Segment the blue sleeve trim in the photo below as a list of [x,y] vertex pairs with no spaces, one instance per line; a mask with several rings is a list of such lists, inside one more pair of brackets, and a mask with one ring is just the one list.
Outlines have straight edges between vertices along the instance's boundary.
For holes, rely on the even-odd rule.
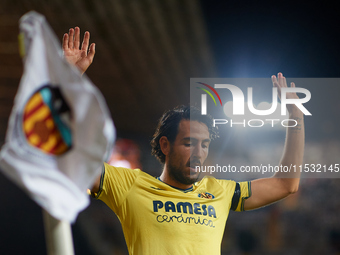
[[234,211],[236,210],[239,203],[240,198],[241,194],[240,185],[239,183],[236,183],[236,185],[234,193],[232,200],[231,207],[230,209]]
[[252,182],[248,181],[248,195],[249,193],[248,197],[244,197],[242,198],[241,211],[244,211],[244,204],[245,200],[249,198],[249,196],[250,198],[252,194],[251,189],[251,183]]

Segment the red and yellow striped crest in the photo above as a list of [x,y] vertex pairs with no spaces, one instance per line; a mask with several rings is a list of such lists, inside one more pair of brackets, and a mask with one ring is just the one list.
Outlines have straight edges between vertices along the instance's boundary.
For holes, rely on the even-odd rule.
[[44,86],[29,99],[24,108],[23,115],[23,130],[26,138],[29,144],[39,149],[45,153],[53,155],[61,155],[70,149],[72,144],[72,138],[71,131],[69,127],[70,119],[71,118],[70,109],[63,98],[59,89],[48,86]]

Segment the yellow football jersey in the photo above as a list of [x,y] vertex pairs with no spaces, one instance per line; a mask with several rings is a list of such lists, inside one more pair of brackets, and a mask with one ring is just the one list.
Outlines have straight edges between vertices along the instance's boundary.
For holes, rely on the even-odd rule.
[[237,183],[229,180],[221,180],[211,177],[205,177],[200,181],[194,184],[191,189],[183,190],[172,187],[138,169],[117,168],[104,163],[99,192],[94,194],[96,198],[105,202],[116,214],[121,222],[127,245],[130,254],[157,255],[169,254],[173,255],[198,254],[221,254],[221,242],[230,208],[242,212],[244,200],[251,196],[250,182]]

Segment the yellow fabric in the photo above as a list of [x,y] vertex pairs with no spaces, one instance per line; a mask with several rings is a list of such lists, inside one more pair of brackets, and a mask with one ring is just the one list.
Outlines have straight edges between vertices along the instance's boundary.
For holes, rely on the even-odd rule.
[[[101,186],[96,198],[105,202],[116,214],[121,222],[127,245],[130,254],[156,255],[165,254],[177,255],[194,254],[221,254],[220,248],[225,226],[235,189],[236,182],[227,180],[218,180],[212,177],[206,177],[193,185],[193,189],[187,192],[174,188],[147,174],[142,171],[116,167],[104,164],[104,171],[102,175]],[[249,182],[240,182],[241,194],[238,205],[238,210],[242,210],[242,201],[251,195]]]

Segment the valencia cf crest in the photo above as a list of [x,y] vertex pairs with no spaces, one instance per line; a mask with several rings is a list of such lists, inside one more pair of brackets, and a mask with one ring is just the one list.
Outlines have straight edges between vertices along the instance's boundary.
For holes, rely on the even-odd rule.
[[62,155],[70,149],[72,145],[72,133],[70,127],[72,116],[70,109],[59,88],[48,85],[42,87],[29,98],[23,109],[22,122],[22,129],[27,142],[30,145],[49,155]]
[[215,197],[215,196],[207,192],[201,192],[199,195],[198,193],[198,197],[209,199],[214,199]]

